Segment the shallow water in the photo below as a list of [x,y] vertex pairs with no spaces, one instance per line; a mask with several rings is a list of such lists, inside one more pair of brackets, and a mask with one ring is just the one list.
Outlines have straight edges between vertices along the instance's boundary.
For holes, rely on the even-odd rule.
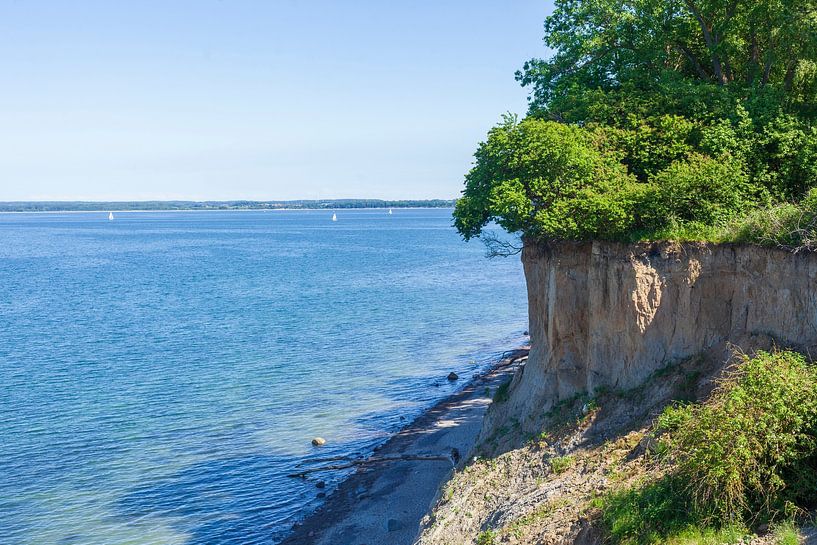
[[366,451],[456,387],[443,378],[453,369],[465,378],[520,341],[527,322],[524,279],[518,258],[486,260],[480,243],[463,243],[451,227],[450,210],[410,210],[341,210],[334,224],[328,211],[176,212],[120,213],[110,222],[106,213],[0,215],[0,544],[183,544],[276,543],[292,522],[316,506],[314,483],[285,477],[301,459],[315,453],[308,441],[317,434],[329,440],[321,456]]

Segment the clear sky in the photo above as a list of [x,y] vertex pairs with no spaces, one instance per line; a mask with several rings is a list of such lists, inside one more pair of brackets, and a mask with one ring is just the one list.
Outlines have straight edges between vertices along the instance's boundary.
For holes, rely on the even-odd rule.
[[0,200],[71,200],[369,198],[452,198],[458,195],[477,143],[505,111],[525,113],[527,92],[514,81],[514,73],[527,58],[546,55],[542,40],[544,18],[552,8],[550,0],[134,0],[74,1],[0,0]]

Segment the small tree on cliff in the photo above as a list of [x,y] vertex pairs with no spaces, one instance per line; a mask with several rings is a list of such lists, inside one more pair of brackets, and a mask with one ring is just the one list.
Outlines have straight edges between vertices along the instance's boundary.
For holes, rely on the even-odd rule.
[[466,188],[455,209],[455,226],[466,239],[479,236],[486,225],[494,221],[509,232],[539,240],[604,238],[621,236],[633,223],[638,192],[636,181],[613,156],[603,154],[588,140],[588,134],[577,127],[531,118],[520,121],[509,115],[503,123],[490,131],[487,141],[481,144],[476,153],[476,164],[466,177]]

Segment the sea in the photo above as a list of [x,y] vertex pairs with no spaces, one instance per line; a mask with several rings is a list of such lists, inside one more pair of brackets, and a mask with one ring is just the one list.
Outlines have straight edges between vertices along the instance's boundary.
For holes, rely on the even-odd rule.
[[[502,352],[522,344],[527,323],[527,301],[520,257],[487,259],[481,242],[464,242],[453,229],[451,209],[370,209],[170,212],[104,212],[0,214],[0,542],[4,545],[165,545],[276,544],[293,524],[320,505],[319,493],[330,491],[345,474],[332,472],[320,476],[329,485],[322,492],[313,481],[287,477],[314,457],[364,456],[436,402],[463,387],[468,378],[490,366]],[[316,435],[328,442],[319,450],[309,443]],[[451,370],[462,378],[456,382],[445,380]]]

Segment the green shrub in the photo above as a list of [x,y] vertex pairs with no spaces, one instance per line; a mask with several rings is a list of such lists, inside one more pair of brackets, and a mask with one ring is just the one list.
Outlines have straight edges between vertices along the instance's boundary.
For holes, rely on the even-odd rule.
[[467,239],[480,235],[483,227],[493,220],[509,232],[540,240],[577,240],[621,237],[633,227],[635,207],[642,189],[614,157],[603,154],[594,146],[589,132],[578,127],[531,118],[519,122],[513,117],[507,117],[503,123],[490,131],[487,141],[479,145],[474,168],[467,174],[464,195],[457,203],[454,214],[456,228]]
[[575,461],[572,456],[567,455],[565,456],[561,456],[553,457],[550,461],[551,468],[554,473],[559,474],[569,469],[574,465]]
[[497,532],[493,530],[485,530],[478,535],[476,541],[476,545],[495,545],[497,538]]
[[696,223],[704,225],[717,225],[724,224],[730,219],[751,207],[756,199],[754,189],[750,184],[739,162],[726,155],[716,159],[695,153],[684,160],[675,162],[654,177],[654,185],[648,200],[650,209],[647,213],[653,216],[646,220],[657,228],[665,224],[681,224]]
[[739,242],[745,242],[778,247],[793,251],[807,250],[812,251],[817,250],[817,189],[811,189],[799,204],[791,204],[787,203],[763,209],[756,210],[727,227],[728,233],[723,237]]
[[693,417],[692,405],[670,405],[665,408],[663,412],[659,415],[655,424],[655,428],[657,432],[671,432],[675,431],[682,426],[687,424],[689,420]]
[[498,403],[502,403],[508,400],[509,398],[510,385],[511,381],[509,380],[499,386],[496,390],[493,397],[493,402]]
[[744,357],[740,364],[730,371],[705,403],[688,406],[680,419],[678,409],[671,409],[659,420],[676,426],[670,437],[670,463],[675,474],[688,484],[693,506],[700,515],[719,524],[742,521],[750,515],[770,520],[785,514],[791,505],[817,501],[817,380],[817,372],[798,354],[791,352],[759,353],[755,358]]
[[[615,543],[633,545],[658,543],[681,544],[734,543],[746,533],[746,527],[765,521],[786,520],[799,508],[813,506],[817,500],[817,369],[796,352],[759,353],[755,358],[743,357],[722,379],[708,400],[702,404],[670,405],[656,420],[655,429],[667,451],[661,459],[666,471],[665,476],[656,481],[607,494],[596,501],[603,522]],[[791,526],[781,523],[775,531],[778,543],[791,543]]]
[[630,113],[622,124],[615,126],[595,125],[591,127],[598,133],[597,138],[603,139],[603,152],[608,153],[617,153],[621,162],[639,181],[646,182],[655,174],[665,169],[676,160],[682,160],[694,151],[691,141],[695,123],[688,119],[677,115],[662,115],[642,118]]

